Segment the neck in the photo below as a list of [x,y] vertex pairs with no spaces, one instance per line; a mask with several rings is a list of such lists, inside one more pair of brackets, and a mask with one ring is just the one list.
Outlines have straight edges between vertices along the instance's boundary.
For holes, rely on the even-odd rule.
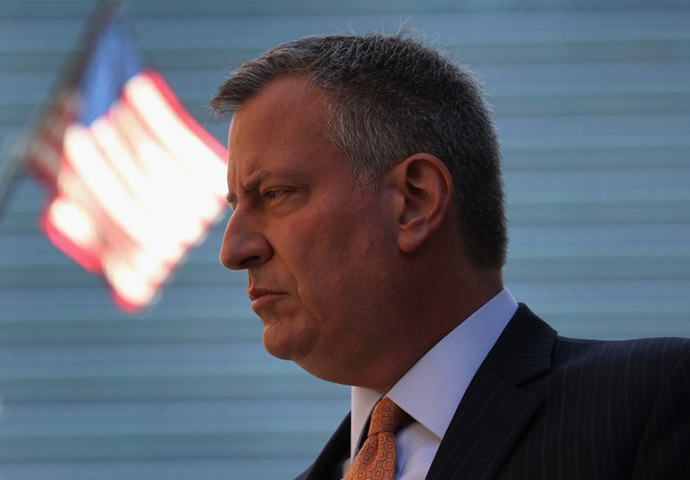
[[401,303],[398,315],[398,326],[388,342],[391,346],[386,357],[379,359],[378,367],[362,378],[367,378],[367,383],[360,386],[374,389],[382,393],[387,393],[409,369],[437,343],[503,289],[500,271],[465,274],[452,274],[441,268],[433,269],[426,278],[435,280],[425,282],[423,277],[409,290],[415,290]]

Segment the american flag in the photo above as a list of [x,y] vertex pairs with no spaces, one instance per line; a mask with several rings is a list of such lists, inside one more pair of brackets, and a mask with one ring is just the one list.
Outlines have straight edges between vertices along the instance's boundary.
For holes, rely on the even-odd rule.
[[135,312],[151,303],[166,280],[191,247],[203,238],[209,226],[217,220],[224,210],[225,149],[188,114],[160,75],[145,65],[138,53],[128,26],[118,14],[109,14],[91,35],[85,53],[76,59],[51,108],[43,118],[26,151],[26,162],[48,187],[50,197],[42,213],[41,226],[53,244],[88,271],[103,277],[111,289],[115,303],[127,312]]

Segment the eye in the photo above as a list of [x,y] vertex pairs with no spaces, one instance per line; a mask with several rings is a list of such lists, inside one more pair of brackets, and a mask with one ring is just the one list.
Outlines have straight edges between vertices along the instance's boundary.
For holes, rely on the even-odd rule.
[[264,193],[265,196],[270,200],[276,199],[280,196],[285,193],[285,190],[277,189],[273,190],[269,190]]

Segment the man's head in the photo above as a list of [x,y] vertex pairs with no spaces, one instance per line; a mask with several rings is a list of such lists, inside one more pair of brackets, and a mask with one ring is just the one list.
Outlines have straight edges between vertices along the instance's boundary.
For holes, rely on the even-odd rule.
[[305,77],[312,87],[322,93],[327,111],[323,131],[328,140],[350,160],[353,173],[361,185],[374,186],[380,173],[415,153],[424,152],[434,155],[443,161],[452,176],[454,207],[466,251],[473,265],[479,269],[500,269],[505,262],[507,243],[506,224],[504,214],[499,148],[490,113],[477,82],[470,72],[451,63],[439,53],[408,38],[373,34],[365,36],[339,36],[309,37],[277,46],[258,58],[242,65],[220,88],[210,105],[217,114],[230,114],[278,77]]
[[234,211],[226,229],[220,261],[230,269],[248,269],[251,306],[265,324],[264,343],[270,354],[293,360],[320,378],[384,390],[457,323],[495,294],[505,254],[505,232],[498,152],[491,122],[473,78],[432,51],[404,38],[371,35],[366,37],[311,37],[281,46],[242,66],[222,87],[211,105],[217,113],[235,112],[229,133],[228,198]]

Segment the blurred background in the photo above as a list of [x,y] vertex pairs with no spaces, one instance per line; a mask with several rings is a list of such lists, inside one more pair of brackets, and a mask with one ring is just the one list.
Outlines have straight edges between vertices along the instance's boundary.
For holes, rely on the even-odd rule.
[[[511,242],[505,279],[513,294],[564,335],[605,339],[645,336],[690,336],[690,2],[679,0],[422,1],[134,0],[123,2],[124,12],[152,66],[162,73],[190,113],[224,144],[229,122],[215,122],[203,106],[234,67],[280,42],[312,34],[380,31],[395,32],[402,23],[478,73],[494,111],[503,151]],[[349,408],[349,389],[313,379],[291,363],[273,359],[262,350],[260,323],[248,307],[245,274],[222,270],[217,258],[226,216],[178,269],[157,303],[142,313],[128,316],[116,309],[105,286],[55,249],[39,230],[37,219],[46,197],[41,185],[27,173],[20,173],[0,210],[0,480],[293,479],[309,465]],[[69,53],[75,49],[95,4],[94,0],[1,0],[0,11],[0,162],[8,162],[14,143],[37,121]]]

